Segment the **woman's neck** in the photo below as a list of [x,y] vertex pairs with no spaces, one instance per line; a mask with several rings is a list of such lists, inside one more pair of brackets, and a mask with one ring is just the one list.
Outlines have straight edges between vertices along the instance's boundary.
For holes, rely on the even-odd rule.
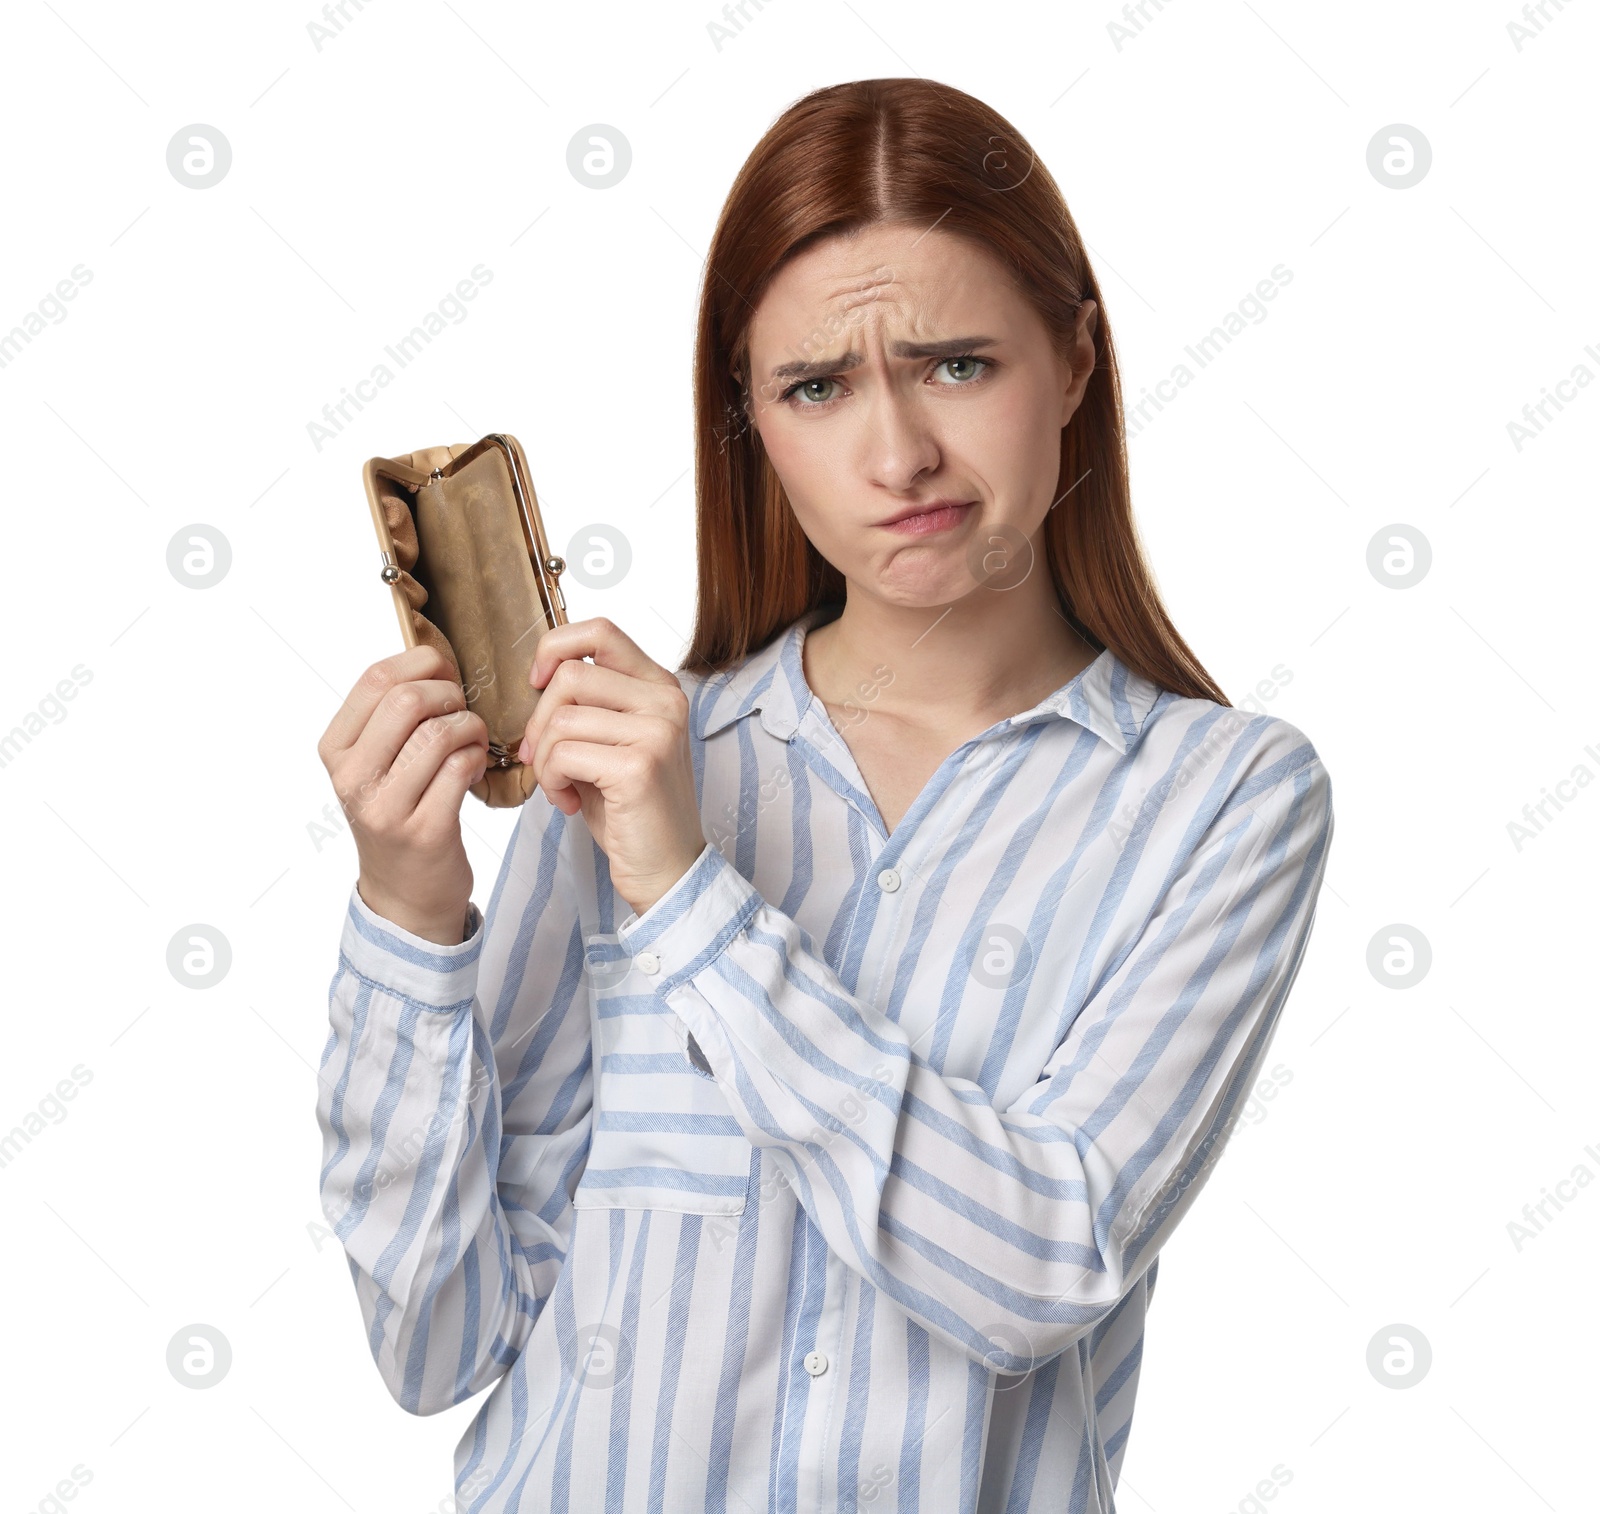
[[[948,607],[903,607],[859,593],[850,594],[839,617],[806,633],[802,660],[808,685],[827,706],[870,703],[873,710],[930,732],[977,730],[1036,705],[1096,659],[1097,652],[1075,632],[1060,611],[1048,575],[1035,575],[1014,589],[1002,592],[980,589]],[[1030,587],[1037,580],[1045,592]]]

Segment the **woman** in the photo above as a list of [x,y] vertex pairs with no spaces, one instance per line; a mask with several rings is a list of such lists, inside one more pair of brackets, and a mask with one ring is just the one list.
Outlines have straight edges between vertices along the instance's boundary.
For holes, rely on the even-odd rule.
[[1309,932],[1333,828],[1329,780],[1314,748],[1290,723],[1231,710],[1161,610],[1130,517],[1114,353],[1097,286],[1057,186],[999,116],[962,92],[916,78],[824,88],[787,110],[756,148],[730,193],[706,263],[696,361],[700,599],[690,656],[669,672],[605,619],[550,629],[531,676],[543,690],[521,754],[537,776],[484,916],[472,903],[458,809],[486,762],[486,733],[428,647],[384,659],[360,680],[319,747],[341,796],[382,779],[351,819],[361,861],[344,928],[321,1099],[324,1208],[347,1250],[377,1366],[405,1409],[431,1414],[495,1385],[455,1456],[460,1507],[477,1510],[1113,1510],[1159,1250],[1191,1203],[1257,1079]]

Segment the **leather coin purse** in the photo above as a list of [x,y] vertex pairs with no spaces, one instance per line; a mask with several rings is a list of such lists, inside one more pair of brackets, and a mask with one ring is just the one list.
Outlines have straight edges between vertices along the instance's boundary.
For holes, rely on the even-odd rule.
[[528,682],[538,640],[551,627],[568,621],[558,581],[565,562],[550,552],[523,448],[512,435],[495,433],[474,443],[433,447],[391,458],[371,458],[364,464],[363,479],[382,556],[381,580],[389,586],[406,648],[427,642],[445,653],[466,696],[467,707],[485,721],[490,750],[485,775],[469,792],[491,807],[518,807],[535,788],[531,772],[516,756],[541,692]]

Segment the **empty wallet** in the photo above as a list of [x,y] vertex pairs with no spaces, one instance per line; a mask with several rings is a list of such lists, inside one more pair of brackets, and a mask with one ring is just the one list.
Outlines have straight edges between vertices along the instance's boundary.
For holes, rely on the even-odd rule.
[[566,607],[557,581],[566,564],[550,552],[523,448],[513,436],[496,433],[474,443],[433,447],[391,458],[371,458],[364,464],[363,479],[382,555],[381,580],[390,587],[406,648],[426,643],[444,652],[464,690],[468,709],[482,718],[489,734],[486,775],[469,790],[490,807],[516,807],[525,802],[535,788],[531,772],[516,756],[541,692],[528,682],[538,641],[552,626],[567,623]]

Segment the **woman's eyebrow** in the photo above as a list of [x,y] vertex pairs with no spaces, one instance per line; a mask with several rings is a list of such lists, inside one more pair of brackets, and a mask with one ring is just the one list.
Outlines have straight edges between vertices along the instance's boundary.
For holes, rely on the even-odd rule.
[[[944,358],[964,354],[980,347],[992,346],[999,339],[987,336],[953,337],[931,343],[893,342],[889,343],[891,355],[897,358]],[[777,366],[771,372],[771,381],[807,380],[843,372],[860,365],[864,359],[860,353],[852,350],[837,358],[791,362]]]

